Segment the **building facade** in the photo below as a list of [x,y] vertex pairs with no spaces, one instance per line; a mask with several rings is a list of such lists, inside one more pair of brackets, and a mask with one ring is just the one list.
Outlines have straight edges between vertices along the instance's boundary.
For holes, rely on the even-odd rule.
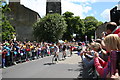
[[9,5],[9,7],[11,10],[10,14],[7,15],[11,18],[12,18],[14,19],[10,21],[13,27],[15,28],[16,32],[16,39],[18,40],[25,41],[23,40],[28,40],[33,41],[34,40],[33,31],[33,25],[40,17],[38,13],[20,4],[20,0],[16,0],[16,2],[13,1],[15,0],[10,0]]

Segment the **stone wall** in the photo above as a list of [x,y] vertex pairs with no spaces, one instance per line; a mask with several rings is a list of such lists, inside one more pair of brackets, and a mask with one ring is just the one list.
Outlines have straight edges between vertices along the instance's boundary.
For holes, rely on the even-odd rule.
[[23,41],[26,40],[34,40],[33,33],[32,35],[33,31],[33,25],[39,18],[39,17],[38,13],[37,13],[33,11],[28,8],[27,8],[24,6],[19,3],[21,2],[11,2],[10,1],[9,6],[11,9],[11,10],[10,14],[7,15],[11,18],[13,18],[13,20],[11,20],[12,26],[15,28],[16,32],[16,39],[19,40]]

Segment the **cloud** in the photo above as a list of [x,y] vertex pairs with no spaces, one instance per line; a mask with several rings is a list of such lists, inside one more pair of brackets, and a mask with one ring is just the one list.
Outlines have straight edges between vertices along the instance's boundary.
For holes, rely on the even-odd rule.
[[101,17],[103,17],[106,21],[110,21],[110,9],[106,9],[101,13]]
[[92,10],[92,7],[88,6],[84,7],[82,8],[84,8],[83,12],[88,13],[88,11]]
[[96,14],[96,12],[94,12],[90,14],[85,15],[88,16],[95,16]]
[[120,0],[97,0],[94,2],[119,2]]
[[65,0],[68,2],[95,2],[97,0]]
[[84,5],[85,6],[79,5],[81,4],[76,4],[72,2],[71,1],[73,0],[69,1],[71,0],[67,1],[69,0],[62,0],[62,13],[65,13],[67,11],[73,12],[75,16],[80,16],[81,18],[85,18],[85,13],[86,13],[91,10],[92,10],[92,7]]
[[92,3],[97,2],[119,2],[119,0],[67,0],[65,1],[74,2],[88,2]]

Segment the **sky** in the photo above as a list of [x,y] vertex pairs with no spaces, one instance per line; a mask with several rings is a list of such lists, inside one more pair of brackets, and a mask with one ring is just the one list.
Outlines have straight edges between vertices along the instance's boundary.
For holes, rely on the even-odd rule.
[[[62,14],[66,12],[67,11],[73,12],[74,14],[74,16],[80,16],[81,19],[83,19],[88,16],[93,16],[99,21],[105,22],[108,21],[106,22],[110,21],[110,9],[114,8],[117,4],[118,6],[118,3],[120,0],[61,0],[62,8]],[[20,3],[25,6],[37,12],[38,12],[38,14],[42,17],[44,17],[46,13],[46,0],[21,0]]]

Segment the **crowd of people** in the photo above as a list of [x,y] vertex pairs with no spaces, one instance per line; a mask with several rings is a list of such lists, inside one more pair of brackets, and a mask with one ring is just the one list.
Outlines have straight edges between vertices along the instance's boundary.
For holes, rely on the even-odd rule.
[[6,41],[2,43],[0,43],[0,49],[2,56],[2,68],[5,68],[12,65],[16,65],[16,64],[28,61],[34,60],[48,56],[54,55],[54,53],[57,53],[62,52],[65,56],[63,57],[67,57],[66,56],[65,50],[67,49],[70,49],[70,47],[69,43],[60,43],[54,44],[56,43],[51,43],[41,42],[41,43],[26,41],[23,42],[19,41],[15,41],[9,40],[11,41]]
[[103,37],[102,35],[101,39],[97,39],[92,42],[88,44],[87,45],[86,49],[80,53],[83,63],[83,72],[82,77],[85,78],[109,78],[117,80],[120,80],[120,26],[116,26],[118,25],[114,22],[108,22],[106,25],[106,32],[104,32]]

